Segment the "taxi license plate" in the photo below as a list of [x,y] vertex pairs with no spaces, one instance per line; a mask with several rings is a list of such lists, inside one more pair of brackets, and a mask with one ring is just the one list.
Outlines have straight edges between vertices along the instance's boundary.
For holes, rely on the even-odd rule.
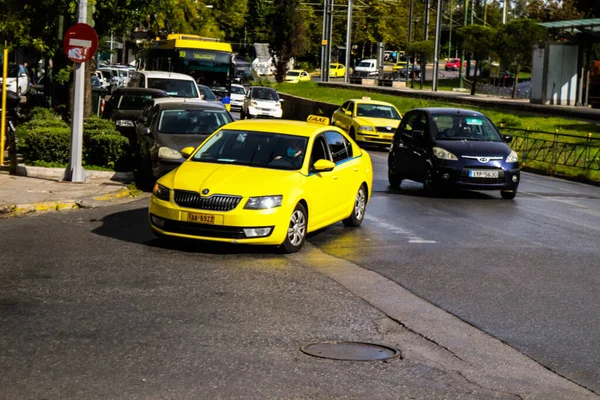
[[491,170],[490,171],[486,170],[470,170],[469,173],[469,177],[474,178],[498,178],[499,176],[499,171]]
[[188,213],[187,216],[187,220],[190,222],[200,223],[207,224],[215,224],[215,216],[213,215],[206,214],[192,213]]

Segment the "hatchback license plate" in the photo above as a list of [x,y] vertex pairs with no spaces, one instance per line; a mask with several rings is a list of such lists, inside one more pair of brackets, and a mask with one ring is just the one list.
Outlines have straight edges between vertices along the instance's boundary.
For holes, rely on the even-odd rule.
[[187,220],[191,222],[207,224],[215,224],[215,216],[213,215],[204,214],[192,213],[188,213],[187,216]]
[[499,171],[491,170],[470,170],[469,173],[469,177],[474,178],[498,178],[499,176]]

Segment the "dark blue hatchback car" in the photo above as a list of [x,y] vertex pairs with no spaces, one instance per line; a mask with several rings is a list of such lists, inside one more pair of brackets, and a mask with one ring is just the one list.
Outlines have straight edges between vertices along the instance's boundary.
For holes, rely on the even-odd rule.
[[405,114],[394,136],[388,159],[388,178],[391,187],[398,187],[404,178],[424,183],[424,190],[430,194],[436,194],[440,189],[460,188],[478,190],[499,190],[504,199],[513,199],[516,195],[520,177],[520,167],[517,153],[511,150],[508,144],[513,138],[509,135],[502,135],[486,116],[476,111],[448,108],[425,108],[411,110]]

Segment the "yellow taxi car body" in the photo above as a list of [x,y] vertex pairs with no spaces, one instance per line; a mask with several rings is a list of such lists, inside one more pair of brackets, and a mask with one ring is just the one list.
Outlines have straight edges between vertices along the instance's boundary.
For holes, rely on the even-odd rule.
[[393,69],[392,67],[393,72],[398,72],[407,68],[407,62],[405,61],[403,62],[398,62],[394,64]]
[[188,158],[183,164],[157,181],[150,200],[149,219],[152,230],[158,237],[177,237],[234,243],[276,245],[286,252],[295,252],[301,248],[308,233],[341,221],[347,226],[360,226],[371,194],[373,174],[371,159],[368,153],[363,150],[341,130],[330,125],[327,117],[311,117],[327,124],[281,120],[240,120],[224,126],[209,137],[197,149],[187,148],[182,151]]
[[339,63],[331,63],[330,65],[330,69],[329,71],[330,77],[344,77],[346,72],[346,69],[344,65]]
[[350,99],[343,103],[341,107],[334,112],[332,118],[332,124],[347,132],[351,138],[358,142],[368,143],[374,145],[387,146],[391,144],[393,137],[402,117],[401,113],[392,104],[385,102],[372,100],[366,96],[361,99]]
[[311,81],[311,78],[309,74],[304,70],[296,69],[298,70],[291,70],[287,71],[287,72],[284,79],[285,82],[291,83],[306,82]]

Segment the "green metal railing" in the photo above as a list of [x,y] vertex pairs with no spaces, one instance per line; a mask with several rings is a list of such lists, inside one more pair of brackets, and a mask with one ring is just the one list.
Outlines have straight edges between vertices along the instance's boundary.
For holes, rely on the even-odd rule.
[[593,137],[592,133],[588,133],[587,137],[568,134],[563,134],[558,131],[552,132],[537,131],[528,129],[507,128],[501,125],[500,129],[503,134],[509,134],[513,136],[513,140],[511,144],[511,148],[520,154],[522,162],[527,164],[533,161],[543,163],[549,166],[562,166],[576,169],[583,173],[590,171],[600,171],[600,137]]

